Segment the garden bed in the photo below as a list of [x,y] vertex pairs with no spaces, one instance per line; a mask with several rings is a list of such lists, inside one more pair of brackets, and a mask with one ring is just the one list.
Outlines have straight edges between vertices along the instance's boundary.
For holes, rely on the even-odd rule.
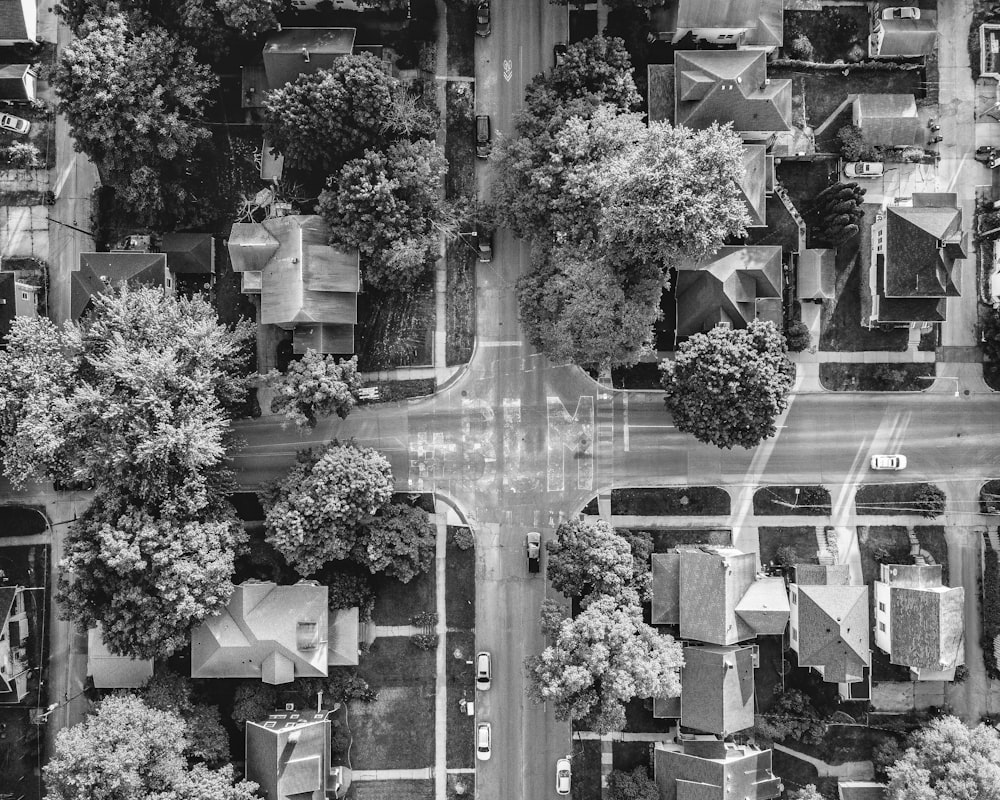
[[460,703],[461,698],[471,702],[476,702],[475,675],[474,667],[467,662],[475,659],[474,635],[470,632],[449,633],[446,642],[446,672],[447,676],[446,697],[447,710],[446,715],[447,742],[446,747],[446,768],[474,768],[476,763],[474,748],[475,718],[468,715]]
[[682,487],[680,488],[655,488],[613,489],[611,495],[612,515],[663,516],[696,516],[715,515],[726,516],[730,514],[731,503],[729,493],[718,487]]
[[475,625],[475,610],[476,588],[475,571],[476,563],[474,546],[463,550],[455,542],[455,533],[470,530],[456,526],[448,526],[446,554],[446,582],[445,586],[446,624],[449,629],[473,629]]
[[904,363],[882,364],[823,362],[819,366],[819,375],[822,386],[829,391],[921,391],[927,389],[932,382],[924,379],[935,376],[935,365],[931,363]]
[[860,515],[903,516],[922,515],[921,510],[918,505],[918,497],[925,489],[936,488],[934,484],[924,483],[892,483],[890,484],[871,484],[859,486],[855,496],[856,512]]
[[869,27],[868,10],[864,6],[853,7],[825,7],[818,11],[786,11],[784,15],[784,36],[783,49],[787,52],[795,39],[801,35],[807,38],[814,51],[813,61],[831,63],[838,59],[847,59],[852,48],[865,46]]
[[374,623],[378,625],[409,625],[411,617],[423,611],[436,611],[436,588],[435,567],[432,562],[431,569],[415,577],[408,583],[404,583],[395,578],[380,574],[372,575],[372,585],[376,595],[375,607],[372,615]]
[[352,784],[346,796],[346,800],[435,800],[435,781],[431,779],[391,779],[387,780],[357,781]]
[[602,800],[601,773],[602,746],[600,740],[584,740],[574,739],[572,743],[572,800]]
[[436,386],[436,379],[432,378],[419,379],[384,381],[379,381],[369,385],[379,388],[379,403],[400,401],[405,399],[428,396],[434,393]]
[[807,486],[798,487],[788,486],[762,487],[755,492],[753,502],[754,514],[760,516],[783,516],[787,515],[806,516],[829,516],[831,512],[831,497],[829,491],[823,486]]
[[775,560],[779,550],[784,547],[790,547],[794,552],[797,563],[816,563],[817,553],[816,526],[793,526],[789,527],[767,526],[758,526],[759,556],[762,566]]

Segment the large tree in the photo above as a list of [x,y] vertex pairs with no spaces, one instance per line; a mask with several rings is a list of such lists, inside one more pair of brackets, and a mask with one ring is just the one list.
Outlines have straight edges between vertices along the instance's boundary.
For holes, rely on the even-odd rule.
[[599,518],[574,519],[559,525],[554,539],[546,542],[548,557],[548,576],[554,588],[566,595],[585,598],[592,594],[621,598],[632,588],[633,564],[631,549],[627,540],[618,534],[604,519]]
[[187,748],[184,753],[188,758],[203,761],[212,766],[217,766],[229,761],[229,745],[228,734],[222,725],[219,707],[198,701],[194,684],[190,678],[167,669],[158,669],[155,673],[138,692],[139,696],[148,707],[174,713],[185,723],[187,730]]
[[320,418],[335,414],[341,418],[346,418],[358,400],[362,382],[357,372],[357,357],[338,361],[333,355],[322,355],[309,347],[301,359],[292,361],[284,374],[272,369],[262,380],[264,386],[273,390],[274,396],[271,402],[271,412],[283,414],[287,420],[300,429],[314,428]]
[[77,724],[58,732],[54,753],[43,770],[47,800],[220,800],[253,800],[256,796],[257,784],[246,781],[235,781],[231,765],[212,771],[203,764],[188,765],[184,755],[188,745],[186,724],[174,713],[149,707],[134,695],[111,696],[101,702],[96,713]]
[[379,144],[385,136],[390,108],[398,82],[386,73],[378,59],[368,53],[341,57],[331,68],[299,77],[296,81],[268,93],[265,99],[268,140],[274,149],[283,154],[290,165],[329,173],[338,169],[351,159],[361,157],[366,149]]
[[268,540],[300,574],[307,575],[319,569],[327,562],[349,558],[359,539],[359,527],[390,501],[393,489],[393,479],[389,461],[376,450],[334,443],[322,451],[301,453],[300,461],[283,480],[269,491],[264,498],[266,507],[265,522]]
[[405,583],[430,569],[435,558],[436,529],[429,521],[427,511],[400,503],[390,503],[365,522],[359,534],[352,554],[353,560],[365,566],[373,573],[384,573]]
[[776,433],[776,417],[786,409],[795,374],[795,368],[788,358],[785,340],[772,323],[752,320],[746,329],[730,329],[716,327],[707,333],[696,334],[678,347],[674,360],[666,360],[661,364],[663,386],[667,394],[666,405],[678,429],[693,434],[698,440],[724,448],[739,446],[751,449]]
[[536,702],[553,701],[557,720],[583,720],[588,729],[603,733],[623,729],[625,724],[624,704],[635,698],[664,697],[676,696],[680,693],[679,668],[683,664],[682,650],[670,635],[662,635],[642,621],[642,610],[638,605],[621,605],[619,600],[608,596],[593,596],[587,608],[574,618],[563,621],[554,644],[546,648],[540,656],[529,657],[525,663],[529,676],[529,694]]
[[971,729],[955,716],[946,716],[932,720],[926,727],[912,734],[909,747],[901,759],[887,769],[889,780],[887,793],[889,800],[996,800],[1000,797],[1000,733],[993,725],[981,724]]
[[115,653],[142,658],[167,657],[187,643],[191,626],[224,609],[233,591],[232,579],[236,550],[247,538],[240,522],[224,513],[207,514],[199,520],[161,513],[132,498],[100,491],[80,519],[70,527],[60,568],[59,599],[61,613],[85,629],[100,623],[105,645]]
[[607,776],[607,800],[659,800],[660,795],[656,782],[650,778],[648,770],[645,766],[639,765],[630,771],[614,770]]
[[414,142],[403,140],[396,141],[383,150],[367,149],[361,158],[350,161],[329,180],[327,189],[321,193],[317,209],[329,225],[333,243],[360,250],[366,283],[384,289],[406,287],[420,278],[439,255],[442,224],[446,216],[443,186],[447,165],[441,148],[431,140],[419,139]]

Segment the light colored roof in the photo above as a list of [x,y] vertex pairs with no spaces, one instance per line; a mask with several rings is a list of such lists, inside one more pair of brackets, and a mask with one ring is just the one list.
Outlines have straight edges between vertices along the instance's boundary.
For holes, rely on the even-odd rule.
[[766,149],[765,145],[744,145],[743,170],[739,185],[741,193],[751,218],[750,227],[766,226],[766,186],[767,164]]
[[821,249],[806,249],[799,255],[797,271],[797,290],[799,299],[824,299],[833,298],[836,278],[835,269],[836,250],[829,248]]
[[260,786],[261,795],[267,800],[325,800],[326,780],[330,731],[329,711],[304,712],[274,712],[264,721],[248,721],[246,729],[246,777]]
[[841,779],[838,784],[838,794],[839,800],[885,800],[887,793],[887,785],[869,781],[857,781]]
[[915,668],[935,671],[949,669],[959,663],[960,650],[964,645],[964,587],[947,588],[942,584],[942,565],[883,565],[880,575],[890,586],[891,662]]
[[347,609],[338,609],[329,611],[328,637],[328,666],[356,666],[359,661],[359,647],[360,613],[358,607]]
[[794,583],[800,586],[807,585],[841,585],[845,586],[850,584],[850,567],[846,564],[821,565],[817,564],[794,564],[795,576]]
[[915,98],[912,94],[860,94],[854,99],[853,116],[855,123],[860,126],[867,144],[885,146],[909,146],[915,144],[919,123]]
[[759,635],[779,635],[783,633],[789,619],[790,610],[788,597],[783,578],[777,577],[757,577],[736,606],[736,614]]
[[681,672],[681,724],[693,729],[725,736],[754,726],[754,674],[752,648],[748,647],[710,646],[684,647],[684,666]]
[[106,689],[140,688],[152,677],[154,666],[153,659],[138,659],[115,655],[108,650],[103,641],[101,628],[99,625],[88,630],[87,674],[92,678],[95,688]]
[[884,29],[884,36],[878,53],[882,56],[913,56],[928,55],[932,53],[936,45],[937,34],[935,21],[924,18],[919,19],[907,19],[885,20],[879,21]]
[[276,684],[287,683],[295,677],[325,677],[327,673],[328,651],[325,635],[328,629],[327,587],[303,583],[287,586],[278,586],[272,582],[248,582],[236,587],[229,603],[222,613],[205,621],[192,631],[192,677],[201,678],[259,677],[265,682]]
[[754,637],[756,633],[736,614],[735,607],[754,580],[757,564],[757,553],[744,553],[733,548],[698,549],[681,551],[680,584],[680,637],[716,644],[731,644]]

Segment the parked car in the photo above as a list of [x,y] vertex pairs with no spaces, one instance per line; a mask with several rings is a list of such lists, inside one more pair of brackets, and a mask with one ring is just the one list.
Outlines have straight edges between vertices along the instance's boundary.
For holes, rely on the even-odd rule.
[[557,67],[564,63],[568,49],[566,42],[559,42],[554,45],[554,65]]
[[486,37],[491,33],[490,14],[490,0],[481,0],[477,5],[476,18],[476,25],[475,32],[477,36]]
[[484,651],[478,653],[476,659],[476,688],[484,691],[490,689],[491,685],[491,657],[489,652]]
[[491,128],[490,117],[487,115],[477,115],[476,120],[476,154],[478,158],[488,158],[491,151]]
[[0,116],[0,128],[20,134],[27,134],[30,129],[30,122],[22,118],[3,112]]
[[981,146],[976,149],[975,159],[983,163],[992,169],[1000,164],[1000,151],[996,148],[992,146]]
[[906,468],[907,464],[907,460],[906,456],[897,454],[893,455],[884,455],[873,455],[870,461],[872,470],[883,470],[898,471]]
[[478,760],[486,761],[490,759],[491,753],[491,727],[490,723],[481,723],[477,726],[476,743],[476,755]]
[[571,768],[569,759],[563,758],[557,761],[556,766],[556,793],[559,795],[566,795],[570,794],[571,788]]
[[479,263],[490,263],[493,259],[493,235],[491,231],[480,229],[477,234],[477,239],[479,258]]
[[920,19],[920,9],[917,7],[888,7],[882,10],[882,20],[905,19]]
[[541,534],[537,532],[529,532],[526,537],[526,546],[528,569],[529,573],[538,573],[540,570]]
[[844,171],[846,176],[850,178],[875,178],[883,176],[884,172],[884,163],[880,162],[860,162],[847,162]]

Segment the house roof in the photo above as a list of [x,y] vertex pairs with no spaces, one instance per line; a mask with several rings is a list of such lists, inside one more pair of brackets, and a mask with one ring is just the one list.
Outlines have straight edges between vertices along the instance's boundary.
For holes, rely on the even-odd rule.
[[893,298],[885,296],[885,259],[883,254],[877,254],[875,267],[876,271],[876,290],[878,297],[878,310],[877,319],[881,322],[941,322],[946,319],[947,307],[946,298]]
[[347,609],[329,610],[329,616],[327,642],[328,654],[327,662],[329,666],[356,666],[359,661],[359,648],[360,612],[358,607]]
[[652,581],[651,623],[657,625],[677,625],[680,621],[680,600],[679,587],[680,553],[674,551],[665,553],[655,553],[651,554]]
[[327,675],[328,650],[324,634],[328,631],[327,587],[305,583],[281,587],[272,582],[248,581],[236,587],[227,606],[221,613],[206,620],[192,631],[191,677],[204,678],[258,677],[274,685],[289,682],[296,677],[323,677]]
[[113,654],[104,644],[100,625],[88,630],[87,675],[91,677],[96,689],[140,688],[153,676],[153,659],[137,659]]
[[266,800],[325,800],[325,791],[327,787],[328,753],[330,745],[330,724],[328,711],[312,712],[288,712],[276,711],[263,721],[248,721],[246,728],[246,777],[260,786],[261,793]]
[[959,663],[958,658],[964,645],[964,587],[947,588],[942,584],[942,565],[892,565],[882,565],[879,583],[890,586],[890,634],[891,662],[915,668],[935,671],[949,669]]
[[753,655],[751,647],[718,646],[684,647],[684,666],[681,672],[681,724],[694,729],[725,736],[754,726],[754,678]]
[[797,290],[799,299],[827,299],[834,297],[836,274],[835,268],[836,250],[831,248],[821,249],[807,249],[799,254],[797,270]]
[[[2,631],[8,629],[15,600],[21,587],[0,587],[0,625],[2,625]],[[17,685],[16,680],[6,678],[4,675],[0,674],[0,695],[5,695],[17,690]],[[13,702],[15,698],[11,697],[9,701]]]
[[33,94],[29,96],[26,85],[26,77],[29,73],[34,78],[35,73],[30,64],[13,64],[0,66],[0,97],[7,99],[33,99]]
[[679,575],[680,615],[680,634],[682,638],[717,644],[731,644],[757,636],[756,632],[736,614],[736,606],[754,580],[757,567],[757,553],[744,553],[732,548],[706,548],[682,551]]
[[800,666],[822,668],[824,680],[830,682],[849,682],[860,680],[864,668],[869,662],[868,631],[869,607],[868,586],[820,585],[798,585],[798,661]]
[[782,45],[784,36],[783,25],[783,18],[784,4],[783,0],[760,0],[757,25],[749,31],[744,41],[744,45],[772,47]]
[[108,287],[89,266],[81,265],[79,269],[71,272],[71,320],[76,321],[82,317],[89,308],[93,297],[108,291]]
[[967,257],[967,243],[962,228],[962,210],[958,207],[956,194],[942,193],[915,193],[912,197],[913,206],[891,206],[887,208],[884,293],[887,297],[904,298],[938,298],[959,295],[959,289],[952,277],[955,259]]
[[734,327],[743,328],[757,316],[756,301],[760,298],[781,298],[782,248],[776,245],[751,245],[747,246],[725,246],[700,261],[679,265],[676,283],[677,336],[689,336],[709,329],[721,321],[729,321]]
[[210,233],[168,233],[163,236],[162,248],[167,257],[167,264],[171,271],[177,274],[205,274],[214,272],[214,240]]
[[80,253],[80,270],[89,269],[98,277],[106,280],[108,286],[117,287],[121,282],[163,287],[165,283],[166,271],[166,255],[162,253],[151,253],[135,251],[114,251],[116,252]]
[[669,33],[694,29],[747,29],[744,44],[762,46],[780,46],[782,42],[783,25],[782,0],[714,0],[710,3],[703,0],[670,0],[664,6],[650,9],[650,16],[654,29]]
[[885,800],[887,793],[887,785],[869,781],[841,780],[838,784],[838,800]]
[[25,11],[25,4],[20,0],[0,0],[0,40],[27,41],[34,41],[36,35],[34,14],[32,16],[29,27],[29,21]]
[[744,594],[736,606],[735,613],[759,635],[782,635],[789,619],[789,601],[783,577],[757,577]]
[[355,28],[284,28],[268,37],[263,52],[264,67],[270,89],[278,89],[295,80],[302,74],[313,74],[321,70],[330,68],[339,58],[352,53],[356,32]]
[[654,772],[663,800],[729,800],[736,797],[742,800],[765,800],[781,796],[782,784],[772,771],[771,750],[758,750],[748,745],[741,746],[711,738],[703,740],[683,740],[679,743],[669,742],[656,742],[654,746]]
[[750,227],[766,226],[766,199],[767,167],[766,146],[757,144],[744,145],[743,164],[743,170],[739,184],[741,194],[750,216]]
[[818,564],[795,564],[794,568],[795,574],[795,583],[800,586],[807,585],[840,585],[845,586],[850,584],[850,566],[845,564],[822,565]]
[[680,51],[675,54],[675,118],[677,123],[696,128],[706,127],[715,122],[732,122],[738,132],[786,131],[791,129],[791,81],[787,79],[768,81],[766,74],[766,54],[760,50],[707,50],[703,51]]
[[920,124],[915,99],[912,94],[864,93],[856,96],[853,106],[853,118],[855,123],[861,127],[866,143],[871,145],[890,146],[910,146],[914,144]]
[[879,51],[879,56],[912,56],[929,55],[935,50],[937,34],[935,21],[926,18],[913,19],[880,20],[884,33]]

